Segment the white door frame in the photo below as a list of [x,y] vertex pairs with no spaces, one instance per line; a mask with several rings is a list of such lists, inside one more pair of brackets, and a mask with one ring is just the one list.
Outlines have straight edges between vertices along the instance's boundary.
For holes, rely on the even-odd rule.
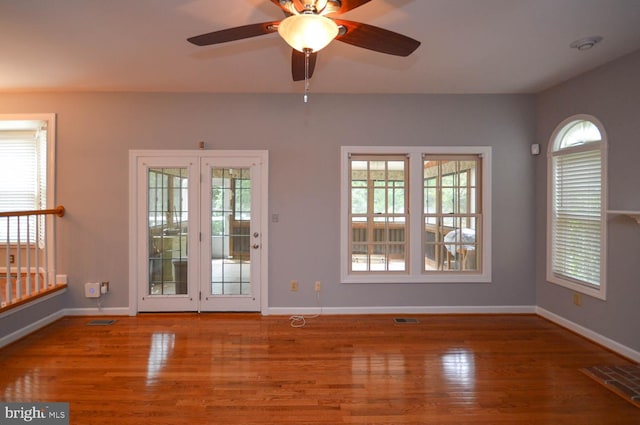
[[192,158],[215,157],[222,159],[226,158],[239,157],[253,158],[260,162],[260,186],[259,191],[260,195],[261,213],[259,218],[261,231],[260,279],[260,310],[263,315],[268,314],[268,204],[268,151],[264,150],[130,150],[129,155],[129,288],[129,316],[136,316],[139,310],[138,305],[140,267],[147,267],[146,264],[140,264],[137,253],[141,238],[145,238],[146,230],[138,228],[139,216],[142,212],[138,210],[138,196],[146,196],[146,194],[138,194],[139,184],[138,162],[140,158],[155,158],[176,159],[188,157]]

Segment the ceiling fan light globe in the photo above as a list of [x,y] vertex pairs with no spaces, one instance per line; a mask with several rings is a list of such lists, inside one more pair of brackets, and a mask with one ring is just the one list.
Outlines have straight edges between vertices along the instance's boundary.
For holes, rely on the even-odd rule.
[[338,25],[331,19],[320,15],[310,14],[291,15],[281,21],[278,27],[278,32],[283,39],[293,48],[301,52],[307,51],[316,52],[327,46],[339,33]]

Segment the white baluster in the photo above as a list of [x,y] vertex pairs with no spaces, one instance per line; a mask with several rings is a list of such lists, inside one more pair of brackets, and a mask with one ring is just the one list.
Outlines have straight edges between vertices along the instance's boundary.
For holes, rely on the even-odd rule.
[[40,272],[40,239],[40,222],[43,216],[37,215],[36,220],[35,255],[35,268],[36,272],[35,279],[35,289],[36,293],[39,293],[41,289]]
[[8,216],[6,222],[7,223],[6,234],[6,245],[7,249],[6,268],[5,281],[6,279],[5,294],[5,301],[1,304],[4,306],[11,303],[12,295],[11,269],[10,254],[10,219]]
[[26,268],[27,272],[26,277],[26,295],[28,298],[31,294],[31,264],[30,260],[31,256],[30,253],[31,249],[30,226],[32,216],[27,216],[27,224],[26,222],[27,227],[26,232],[27,236],[26,249],[25,253],[26,257]]
[[21,221],[20,216],[16,217],[17,221],[17,240],[16,263],[17,272],[16,275],[16,295],[15,300],[20,300],[22,297],[22,278],[21,255],[21,230],[20,225]]

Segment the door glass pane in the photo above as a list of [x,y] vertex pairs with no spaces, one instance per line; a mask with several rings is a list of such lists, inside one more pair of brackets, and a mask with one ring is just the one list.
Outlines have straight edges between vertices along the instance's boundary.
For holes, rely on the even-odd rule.
[[149,272],[148,295],[184,295],[188,293],[187,284],[188,198],[188,174],[186,168],[149,168],[148,173],[148,198]]
[[231,295],[251,295],[250,274],[250,254],[251,238],[250,231],[251,209],[251,177],[249,168],[213,168],[211,172],[211,233],[210,237],[211,245],[211,294],[220,296]]

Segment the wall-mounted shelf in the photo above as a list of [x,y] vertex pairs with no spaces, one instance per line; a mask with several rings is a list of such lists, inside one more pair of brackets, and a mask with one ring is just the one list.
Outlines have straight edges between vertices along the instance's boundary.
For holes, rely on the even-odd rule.
[[639,224],[640,224],[640,211],[617,210],[616,210],[608,210],[607,212],[608,214],[619,215],[625,215],[633,219],[634,220]]

